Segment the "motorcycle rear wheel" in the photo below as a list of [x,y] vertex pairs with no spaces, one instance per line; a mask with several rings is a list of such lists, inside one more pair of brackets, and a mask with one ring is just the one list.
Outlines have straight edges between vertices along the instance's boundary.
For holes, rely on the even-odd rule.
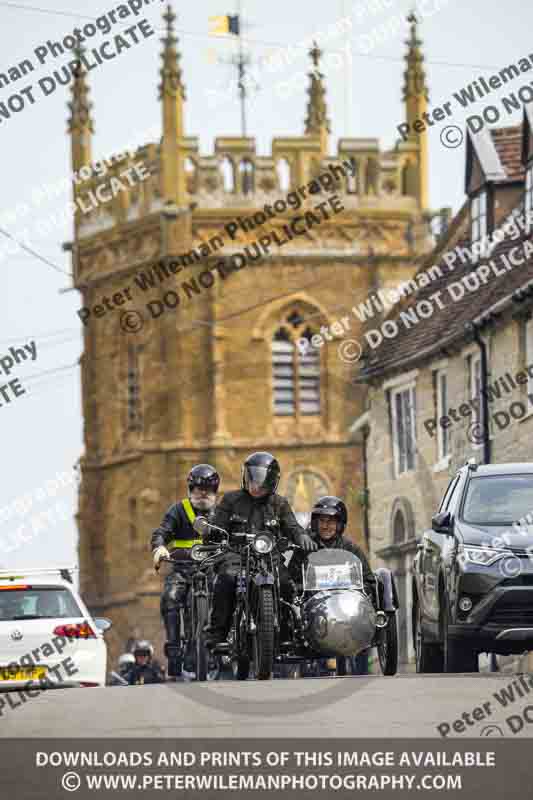
[[272,677],[274,652],[274,600],[272,588],[268,586],[260,589],[258,593],[256,626],[254,650],[254,655],[256,678],[259,680],[267,680]]

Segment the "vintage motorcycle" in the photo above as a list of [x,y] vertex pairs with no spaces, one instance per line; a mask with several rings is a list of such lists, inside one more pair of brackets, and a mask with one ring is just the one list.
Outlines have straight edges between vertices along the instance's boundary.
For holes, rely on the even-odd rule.
[[[255,677],[261,681],[272,677],[275,656],[279,639],[280,617],[280,599],[277,560],[272,557],[275,544],[275,536],[273,530],[257,532],[229,532],[210,523],[199,515],[192,526],[204,537],[207,533],[221,537],[219,545],[223,553],[232,552],[239,556],[239,565],[236,584],[236,599],[229,652],[234,668],[234,675],[239,681],[249,678],[252,661],[255,668]],[[194,553],[200,554],[206,546],[197,544],[192,548],[191,557],[195,557]],[[218,647],[218,655],[223,652]]]
[[[375,571],[375,605],[365,591],[360,560],[352,552],[336,549],[324,549],[310,554],[303,565],[301,586],[293,603],[287,604],[290,615],[290,625],[294,646],[291,652],[281,655],[279,660],[289,662],[336,658],[343,664],[345,657],[356,656],[371,647],[377,647],[381,669],[384,675],[393,675],[397,672],[398,658],[398,645],[396,612],[398,608],[398,599],[392,574],[386,568]],[[295,545],[289,545],[287,549],[295,549]]]

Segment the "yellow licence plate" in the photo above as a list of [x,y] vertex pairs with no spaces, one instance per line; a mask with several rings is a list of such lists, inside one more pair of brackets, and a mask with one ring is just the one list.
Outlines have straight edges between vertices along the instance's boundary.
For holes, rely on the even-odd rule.
[[19,681],[38,680],[41,678],[46,676],[47,668],[41,666],[39,667],[18,667],[17,669],[6,667],[0,667],[0,681]]

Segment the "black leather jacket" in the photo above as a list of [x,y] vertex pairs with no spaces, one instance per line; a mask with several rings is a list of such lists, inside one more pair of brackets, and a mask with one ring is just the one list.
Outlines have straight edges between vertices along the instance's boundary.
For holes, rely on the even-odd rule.
[[160,666],[156,661],[142,666],[136,664],[132,665],[124,677],[128,681],[129,685],[139,685],[159,683],[164,682],[165,678],[164,674]]
[[[275,534],[285,537],[294,542],[304,531],[298,523],[286,498],[278,494],[272,494],[263,498],[253,498],[246,490],[241,490],[226,492],[216,509],[214,516],[213,523],[229,532],[235,532],[243,529],[243,524],[238,522],[237,517],[244,520],[244,525],[249,528],[250,532],[270,530]],[[279,529],[267,527],[266,522],[277,520],[279,524]]]
[[[190,559],[190,548],[192,544],[184,547],[185,543],[200,543],[202,540],[200,536],[194,529],[187,515],[182,501],[170,506],[164,516],[161,524],[151,535],[151,545],[152,551],[161,546],[167,547],[174,541],[182,543],[183,545],[175,548],[171,546],[172,556],[180,566],[192,565],[193,563]],[[195,511],[196,515],[211,519],[214,513],[213,508],[209,511]]]

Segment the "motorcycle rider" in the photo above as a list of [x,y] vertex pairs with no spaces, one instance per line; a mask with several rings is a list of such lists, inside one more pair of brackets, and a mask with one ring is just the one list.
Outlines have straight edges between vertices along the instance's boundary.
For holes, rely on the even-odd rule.
[[[318,549],[331,548],[347,550],[357,556],[361,562],[365,591],[374,599],[376,582],[367,558],[362,549],[343,535],[347,522],[348,517],[345,503],[339,498],[335,496],[323,496],[317,500],[311,511],[310,534]],[[299,553],[295,552],[290,564],[290,571],[295,580],[301,581],[301,565],[304,557]]]
[[[198,464],[192,468],[187,477],[188,497],[170,507],[165,514],[162,523],[153,533],[151,539],[154,568],[158,570],[162,558],[167,558],[172,554],[175,564],[171,572],[165,579],[164,589],[161,599],[161,615],[165,624],[167,639],[164,652],[168,660],[168,675],[175,678],[180,672],[180,609],[185,606],[190,574],[194,564],[190,558],[190,552],[193,545],[202,541],[192,527],[197,514],[211,519],[214,510],[220,478],[215,468],[208,464]],[[184,671],[191,672],[190,655],[185,653]]]
[[[255,452],[244,461],[241,471],[241,489],[225,493],[214,514],[213,524],[231,533],[246,530],[262,531],[270,529],[275,537],[280,536],[298,544],[307,552],[317,549],[317,545],[298,523],[286,498],[276,493],[281,474],[280,466],[274,456],[266,452]],[[206,631],[206,644],[211,647],[226,643],[235,605],[236,577],[240,563],[238,554],[228,553],[218,565],[214,588],[210,623]],[[280,592],[283,599],[290,599],[292,594],[288,572],[285,566],[279,563]],[[217,538],[215,532],[208,538]]]
[[161,683],[165,681],[165,676],[159,664],[153,661],[154,648],[150,642],[146,640],[140,640],[134,645],[133,655],[136,663],[132,665],[124,677],[128,681],[129,685],[139,685]]

